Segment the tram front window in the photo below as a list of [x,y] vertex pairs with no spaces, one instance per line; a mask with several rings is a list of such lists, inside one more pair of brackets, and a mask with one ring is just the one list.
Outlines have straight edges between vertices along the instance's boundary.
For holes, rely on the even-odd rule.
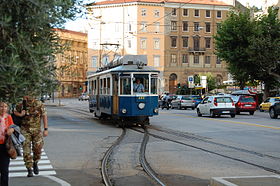
[[120,87],[121,85],[120,90],[120,94],[123,95],[131,95],[131,78],[129,77],[121,77],[120,82]]
[[143,75],[144,74],[138,75],[139,74],[135,75],[137,74],[134,75],[133,84],[133,93],[136,94],[140,93],[141,94],[148,94],[149,92],[149,76],[147,74]]

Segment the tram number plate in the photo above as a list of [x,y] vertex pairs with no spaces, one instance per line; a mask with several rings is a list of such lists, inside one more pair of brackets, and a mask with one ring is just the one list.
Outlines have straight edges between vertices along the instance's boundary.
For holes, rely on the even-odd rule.
[[146,98],[144,97],[137,97],[138,99],[143,100]]

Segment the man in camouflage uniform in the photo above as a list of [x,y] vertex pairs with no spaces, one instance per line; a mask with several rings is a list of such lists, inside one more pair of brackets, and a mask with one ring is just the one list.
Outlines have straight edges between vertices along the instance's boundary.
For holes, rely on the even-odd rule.
[[[44,106],[41,101],[39,101],[29,96],[25,96],[23,100],[26,100],[26,109],[21,102],[16,108],[17,113],[14,113],[19,116],[24,116],[22,120],[21,131],[25,138],[26,138],[23,144],[23,153],[25,165],[28,171],[27,177],[32,177],[34,171],[34,174],[39,174],[38,163],[41,157],[41,151],[44,143],[43,136],[46,137],[48,134],[48,127],[47,114]],[[42,134],[41,127],[41,119],[43,119],[44,130]],[[32,146],[33,156],[32,158],[31,151],[31,144]],[[33,172],[31,171],[33,166]]]

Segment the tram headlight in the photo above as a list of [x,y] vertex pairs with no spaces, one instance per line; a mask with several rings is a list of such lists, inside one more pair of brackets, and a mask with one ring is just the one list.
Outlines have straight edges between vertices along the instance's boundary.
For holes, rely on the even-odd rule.
[[142,110],[143,108],[144,110],[145,104],[146,103],[139,103],[138,106],[138,108]]
[[121,110],[122,114],[126,114],[127,112],[128,111],[124,108]]
[[154,111],[154,113],[158,113],[158,108],[155,108]]

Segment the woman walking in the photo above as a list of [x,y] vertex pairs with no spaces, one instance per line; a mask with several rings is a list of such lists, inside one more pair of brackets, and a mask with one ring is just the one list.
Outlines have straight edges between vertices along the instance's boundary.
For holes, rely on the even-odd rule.
[[6,135],[11,135],[14,131],[14,129],[13,128],[9,128],[13,123],[13,121],[11,115],[7,114],[8,109],[8,105],[6,103],[2,102],[0,102],[0,174],[1,180],[0,185],[3,186],[8,186],[9,177],[9,168],[10,158],[7,152],[5,145],[5,141]]

